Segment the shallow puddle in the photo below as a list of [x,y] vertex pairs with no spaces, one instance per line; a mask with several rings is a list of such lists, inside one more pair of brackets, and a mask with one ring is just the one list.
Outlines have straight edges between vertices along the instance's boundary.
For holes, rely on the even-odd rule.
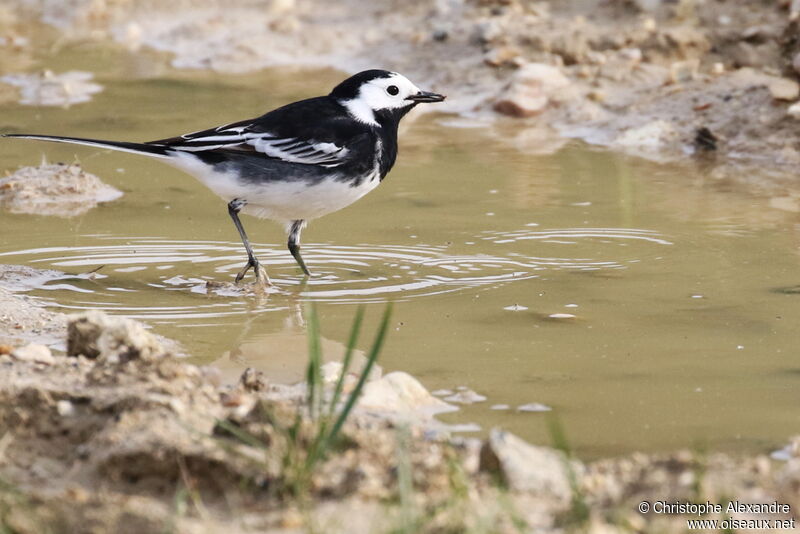
[[[246,366],[260,367],[280,380],[298,379],[305,360],[304,305],[317,301],[328,354],[341,352],[357,304],[368,305],[367,334],[373,331],[386,300],[396,302],[392,331],[380,362],[386,370],[406,370],[432,390],[451,390],[463,385],[488,398],[442,418],[459,424],[500,425],[534,441],[548,444],[546,408],[559,416],[575,449],[584,457],[697,446],[737,450],[771,450],[797,432],[800,368],[796,343],[800,306],[797,215],[769,208],[769,199],[757,199],[710,180],[700,168],[655,164],[572,143],[551,155],[528,155],[482,128],[453,128],[451,117],[428,115],[406,125],[398,165],[382,186],[352,207],[312,223],[304,234],[304,257],[315,276],[305,283],[285,246],[284,231],[275,224],[244,217],[245,227],[278,289],[264,299],[226,291],[206,292],[206,281],[231,281],[246,259],[223,202],[190,177],[154,160],[87,148],[13,140],[0,140],[0,168],[10,170],[48,160],[70,162],[77,156],[85,168],[126,193],[119,199],[73,219],[1,214],[0,262],[68,272],[70,277],[41,280],[27,291],[62,311],[96,307],[148,321],[160,334],[178,339],[199,363],[215,362],[233,378]],[[96,78],[106,88],[91,101],[68,109],[2,105],[2,130],[135,140],[160,138],[251,116],[292,99],[317,94],[341,76],[332,72],[271,72],[239,77],[147,71],[123,81],[107,53],[91,49],[61,52],[59,68],[102,69]]]

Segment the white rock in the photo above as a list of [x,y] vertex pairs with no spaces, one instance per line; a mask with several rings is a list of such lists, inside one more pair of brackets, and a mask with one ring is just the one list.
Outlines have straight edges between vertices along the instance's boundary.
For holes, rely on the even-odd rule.
[[397,371],[388,374],[379,379],[367,383],[358,402],[359,409],[373,412],[393,418],[398,417],[402,419],[429,419],[435,414],[457,410],[457,408],[430,394],[422,384],[409,374]]
[[0,77],[0,81],[20,88],[21,95],[20,103],[24,105],[45,106],[69,106],[73,104],[87,102],[91,99],[91,95],[101,92],[103,88],[100,84],[92,83],[93,73],[78,71],[71,71],[60,74],[47,70],[41,73],[27,74],[11,74]]
[[36,363],[53,364],[55,361],[50,350],[47,346],[39,344],[30,344],[14,350],[11,355],[18,360],[36,362]]
[[767,86],[773,98],[779,100],[789,101],[796,100],[800,94],[800,86],[796,81],[786,78],[772,77]]
[[790,106],[787,110],[787,114],[793,118],[798,119],[800,119],[800,102],[796,102]]
[[625,149],[632,149],[648,151],[656,151],[679,138],[678,133],[672,124],[663,120],[656,120],[639,127],[627,130],[610,143],[615,147]]
[[56,408],[58,413],[63,417],[71,416],[75,413],[75,409],[73,403],[68,400],[59,400],[56,404]]
[[457,403],[460,404],[471,404],[485,401],[487,398],[484,396],[479,394],[472,390],[467,389],[448,396],[443,399],[444,401]]
[[547,412],[552,410],[552,407],[539,403],[530,403],[526,404],[520,405],[515,409],[522,412]]
[[537,114],[543,110],[551,100],[555,101],[563,99],[562,91],[570,85],[570,81],[557,67],[540,63],[531,63],[524,66],[517,71],[509,84],[495,102],[493,107],[497,112],[517,117],[527,117]]
[[748,67],[738,69],[738,70],[731,74],[730,80],[736,85],[745,88],[755,86],[762,86],[767,87],[774,99],[781,100],[785,100],[789,101],[796,100],[800,95],[800,86],[796,81],[786,78],[768,75]]
[[583,468],[578,462],[571,462],[560,452],[556,450],[532,445],[512,434],[499,429],[492,429],[482,455],[482,464],[486,461],[486,467],[491,468],[490,462],[495,460],[511,490],[529,492],[544,496],[550,496],[567,503],[572,496],[567,467],[572,464],[572,470],[579,471]]

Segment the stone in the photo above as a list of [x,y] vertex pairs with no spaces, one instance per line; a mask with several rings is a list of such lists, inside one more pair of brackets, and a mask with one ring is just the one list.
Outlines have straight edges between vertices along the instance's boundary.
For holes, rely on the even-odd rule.
[[239,380],[239,384],[245,391],[252,392],[266,391],[268,387],[268,382],[263,372],[257,370],[248,366],[242,374]]
[[668,144],[675,141],[679,138],[677,131],[669,122],[662,120],[656,120],[636,128],[632,128],[625,131],[621,134],[611,143],[613,147],[624,149],[631,149],[649,151],[656,151]]
[[786,78],[774,78],[768,83],[768,88],[773,98],[777,100],[792,101],[797,99],[800,95],[800,86],[796,81]]
[[496,428],[491,430],[489,437],[482,447],[480,464],[481,471],[499,472],[510,489],[514,491],[527,492],[554,498],[567,504],[572,496],[568,467],[577,472],[582,472],[582,465],[577,462],[571,461],[562,453],[553,449],[531,445],[520,438],[508,432]]
[[74,405],[71,401],[67,400],[59,400],[56,404],[56,408],[58,413],[63,417],[67,417],[75,414],[75,409]]
[[537,114],[544,110],[550,102],[559,100],[562,95],[556,94],[570,86],[570,81],[557,67],[540,63],[533,63],[522,66],[515,74],[510,82],[494,103],[493,107],[497,112],[515,117],[529,117]]
[[529,403],[527,404],[519,405],[515,410],[522,412],[545,412],[552,411],[551,407],[544,404],[538,403]]
[[457,408],[432,395],[420,382],[410,375],[404,372],[397,371],[388,374],[379,379],[366,383],[357,405],[359,409],[384,415],[394,418],[417,420],[431,419],[435,414],[458,410]]
[[20,104],[36,106],[62,106],[67,107],[73,104],[91,101],[91,96],[104,90],[101,85],[92,82],[93,74],[88,72],[78,71],[72,71],[56,74],[48,69],[40,73],[26,74],[10,74],[0,77],[1,82],[20,88]]
[[693,80],[697,75],[699,67],[699,59],[690,59],[692,60],[680,61],[672,63],[670,67],[670,78],[673,83],[684,83]]
[[55,361],[50,350],[47,346],[39,344],[30,344],[15,349],[11,354],[17,360],[34,362],[36,363],[51,364],[55,363]]
[[23,167],[11,174],[0,179],[0,207],[14,213],[22,213],[68,217],[82,215],[100,203],[112,201],[122,196],[122,192],[102,181],[99,177],[87,172],[78,164],[43,164],[36,167]]
[[796,119],[800,119],[800,102],[796,102],[789,106],[787,110],[787,114],[791,117]]
[[800,97],[800,86],[796,81],[786,78],[765,74],[749,67],[745,67],[737,70],[732,74],[730,79],[734,84],[744,88],[756,86],[763,86],[767,88],[774,99],[779,100],[794,101]]
[[443,401],[452,402],[460,404],[471,404],[485,401],[487,399],[485,396],[481,395],[470,389],[466,389],[443,398]]
[[101,311],[91,310],[86,312],[69,316],[68,323],[67,355],[72,356],[82,355],[91,359],[100,359],[110,363],[123,363],[134,359],[153,360],[164,355],[166,351],[155,335],[147,331],[142,324],[127,318],[110,316]]

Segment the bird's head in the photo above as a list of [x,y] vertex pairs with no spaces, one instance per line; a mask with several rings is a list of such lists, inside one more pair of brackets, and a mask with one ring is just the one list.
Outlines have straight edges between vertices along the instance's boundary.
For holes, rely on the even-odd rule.
[[332,90],[330,95],[347,108],[351,115],[357,120],[371,124],[377,124],[376,115],[394,117],[398,120],[419,103],[440,102],[444,100],[445,96],[435,93],[421,90],[403,75],[393,72],[375,69],[361,72],[345,80]]

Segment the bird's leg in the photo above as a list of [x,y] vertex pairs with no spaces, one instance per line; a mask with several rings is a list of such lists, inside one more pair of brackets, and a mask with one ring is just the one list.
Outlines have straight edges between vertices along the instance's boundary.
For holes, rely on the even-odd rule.
[[304,220],[294,220],[291,225],[288,238],[288,248],[292,255],[295,259],[306,276],[312,276],[305,264],[300,254],[300,235],[305,222]]
[[245,200],[237,198],[228,203],[228,211],[239,233],[247,253],[248,261],[244,267],[237,275],[235,279],[235,283],[239,283],[251,267],[255,270],[256,284],[261,286],[268,285],[272,285],[266,272],[257,259],[254,254],[245,231],[238,216],[239,213],[246,204]]

